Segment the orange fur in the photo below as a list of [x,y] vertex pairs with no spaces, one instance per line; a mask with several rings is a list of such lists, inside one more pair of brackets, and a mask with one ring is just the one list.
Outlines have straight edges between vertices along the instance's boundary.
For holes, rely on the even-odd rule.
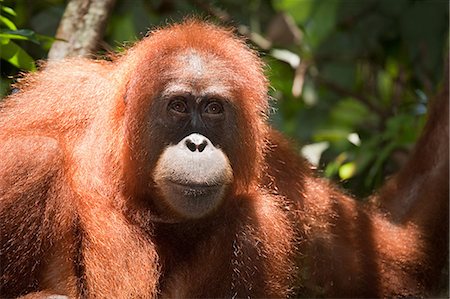
[[[156,31],[111,62],[74,59],[48,63],[40,72],[27,75],[18,86],[19,92],[7,98],[0,111],[0,231],[1,297],[44,298],[54,293],[78,298],[237,297],[339,296],[362,297],[421,296],[430,294],[442,263],[436,256],[447,249],[440,238],[448,235],[448,111],[443,117],[435,113],[406,169],[369,203],[363,204],[344,195],[328,183],[314,175],[309,166],[280,134],[269,128],[265,114],[267,110],[267,81],[263,74],[263,66],[258,56],[230,31],[194,19]],[[201,88],[217,80],[231,91],[230,97],[240,113],[233,127],[237,130],[236,157],[232,157],[235,180],[220,209],[202,219],[178,222],[153,210],[153,202],[161,197],[147,180],[151,167],[146,164],[157,136],[150,142],[145,138],[148,108],[169,79],[186,70],[174,57],[192,48],[208,60],[218,73],[206,74],[196,87]],[[448,110],[448,88],[435,104]],[[437,159],[426,147],[429,140],[438,147]],[[419,184],[421,192],[411,194],[410,183]]]

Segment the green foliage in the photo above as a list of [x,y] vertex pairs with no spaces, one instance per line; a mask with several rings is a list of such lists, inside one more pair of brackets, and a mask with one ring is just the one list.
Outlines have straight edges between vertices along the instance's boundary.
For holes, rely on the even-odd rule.
[[[4,1],[0,0],[1,5],[0,14],[0,59],[9,63],[13,68],[13,73],[15,73],[19,70],[34,71],[36,70],[35,60],[26,50],[21,43],[24,42],[30,42],[48,51],[51,45],[55,39],[47,36],[35,33],[33,30],[27,29],[19,29],[14,20],[19,16],[13,8],[3,5]],[[0,85],[0,97],[4,96],[9,89],[11,80],[9,75],[11,68],[5,68],[2,64],[2,75]]]
[[[0,58],[10,63],[18,68],[21,68],[27,70],[32,71],[36,69],[34,59],[24,51],[21,47],[16,44],[13,40],[22,40],[37,41],[33,32],[29,30],[18,30],[15,24],[5,15],[16,16],[15,12],[11,7],[2,6],[1,11],[4,15],[0,15],[0,43],[1,47]],[[8,29],[4,29],[5,26]]]
[[8,38],[4,38],[0,33],[0,44],[2,48],[1,52],[0,57],[18,68],[22,68],[33,72],[36,68],[34,61],[24,50],[15,43]]
[[282,0],[280,1],[273,1],[273,5],[275,9],[279,12],[289,12],[292,16],[296,22],[296,23],[300,25],[305,25],[306,21],[310,19],[311,15],[311,11],[315,0]]
[[[268,39],[261,55],[267,64],[267,72],[272,88],[270,92],[274,109],[270,119],[273,125],[304,145],[312,145],[308,150],[319,163],[318,167],[328,177],[341,181],[343,186],[360,195],[368,194],[382,182],[383,178],[397,170],[422,129],[429,97],[437,91],[441,83],[444,57],[448,54],[448,33],[449,3],[445,0],[276,0],[170,1],[118,0],[108,25],[105,40],[116,49],[145,35],[147,29],[183,19],[187,15],[209,16],[211,20],[225,19],[228,24],[246,26],[247,35],[257,48],[263,37]],[[33,70],[34,64],[30,56],[44,59],[50,42],[37,33],[53,36],[64,9],[65,0],[30,1],[24,0],[7,1],[2,9],[0,38],[3,58],[14,64],[14,68],[2,67],[2,90],[6,84],[4,78],[17,72],[16,67]],[[281,43],[269,34],[276,19],[283,14],[291,23],[291,27],[281,29]],[[300,95],[292,91],[294,82],[303,82]],[[294,31],[297,38],[287,42],[285,37]]]
[[309,67],[304,75],[304,90],[300,98],[296,98],[291,91],[294,73],[286,63],[284,72],[276,59],[267,59],[270,69],[269,76],[272,84],[277,91],[272,94],[276,99],[277,114],[274,123],[293,137],[307,144],[322,143],[328,144],[326,151],[322,153],[319,166],[326,176],[343,181],[344,186],[359,194],[368,194],[381,183],[384,177],[396,171],[419,134],[423,126],[428,98],[437,91],[442,77],[443,61],[448,49],[448,2],[437,0],[424,1],[402,0],[397,1],[297,0],[273,1],[275,10],[289,14],[303,34],[300,43],[290,45],[289,50],[297,55]]

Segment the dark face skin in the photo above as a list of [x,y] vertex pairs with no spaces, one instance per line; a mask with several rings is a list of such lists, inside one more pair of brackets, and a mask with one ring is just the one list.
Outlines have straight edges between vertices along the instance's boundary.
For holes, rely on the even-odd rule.
[[190,93],[176,93],[160,97],[155,100],[150,110],[150,117],[153,121],[152,130],[156,130],[162,138],[162,142],[166,145],[177,143],[185,137],[192,133],[199,133],[210,139],[214,146],[224,149],[225,152],[230,152],[232,149],[233,138],[232,134],[235,130],[235,110],[228,100],[216,95],[209,95],[197,96]]

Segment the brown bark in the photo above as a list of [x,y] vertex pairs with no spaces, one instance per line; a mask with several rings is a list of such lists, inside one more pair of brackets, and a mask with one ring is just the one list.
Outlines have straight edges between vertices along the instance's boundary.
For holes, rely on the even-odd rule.
[[115,0],[71,0],[68,4],[58,28],[56,36],[57,39],[50,50],[48,56],[49,59],[61,59],[70,56],[88,56],[97,50],[99,42],[103,36],[106,26],[108,18],[115,4]]

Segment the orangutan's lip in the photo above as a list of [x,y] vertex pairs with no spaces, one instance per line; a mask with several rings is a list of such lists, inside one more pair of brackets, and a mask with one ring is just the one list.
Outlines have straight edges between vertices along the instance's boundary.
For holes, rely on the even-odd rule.
[[200,189],[215,189],[219,188],[223,186],[222,184],[206,184],[190,182],[179,182],[171,180],[168,180],[167,182],[173,185],[185,188]]

